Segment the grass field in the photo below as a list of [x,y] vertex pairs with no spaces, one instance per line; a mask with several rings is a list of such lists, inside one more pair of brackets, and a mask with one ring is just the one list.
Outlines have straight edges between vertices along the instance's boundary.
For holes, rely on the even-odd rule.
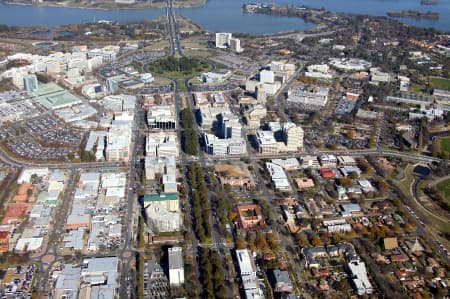
[[204,50],[198,50],[186,49],[183,51],[186,56],[200,58],[208,58],[214,55],[213,54],[211,51],[210,51],[206,49]]
[[409,91],[415,93],[419,93],[423,91],[421,90],[423,90],[425,86],[423,85],[412,82],[409,87]]
[[168,79],[161,77],[157,75],[154,76],[156,80],[155,81],[153,84],[156,86],[162,86],[172,84],[172,81]]
[[154,43],[153,43],[145,48],[145,50],[159,50],[164,49],[169,47],[169,41],[166,39],[158,41]]
[[440,152],[441,152],[445,151],[450,152],[450,137],[446,137],[444,138],[440,138],[439,145],[440,143],[439,148],[440,146]]
[[444,196],[446,200],[450,200],[450,179],[448,179],[436,185],[436,187]]
[[448,79],[436,77],[430,77],[429,80],[430,81],[430,85],[434,88],[441,89],[450,90],[450,80]]

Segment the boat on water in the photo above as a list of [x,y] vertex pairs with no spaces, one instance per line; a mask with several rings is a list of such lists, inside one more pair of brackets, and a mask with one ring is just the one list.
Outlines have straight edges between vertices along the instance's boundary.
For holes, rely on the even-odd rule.
[[435,5],[439,4],[439,0],[421,0],[420,4],[423,5]]

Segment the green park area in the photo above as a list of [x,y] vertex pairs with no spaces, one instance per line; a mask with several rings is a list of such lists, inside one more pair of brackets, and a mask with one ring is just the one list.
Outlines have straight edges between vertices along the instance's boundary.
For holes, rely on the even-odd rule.
[[450,179],[446,179],[448,180],[443,181],[436,185],[437,190],[439,191],[441,195],[446,199],[444,200],[450,200]]
[[450,90],[450,80],[448,79],[436,77],[430,77],[429,80],[431,87],[438,89]]
[[153,63],[147,65],[146,70],[152,73],[162,75],[160,76],[169,77],[175,79],[182,79],[190,77],[209,70],[210,66],[208,63],[195,58],[182,57],[180,58],[170,56],[165,58],[157,60]]
[[444,138],[440,138],[439,142],[440,152],[444,152],[445,151],[450,152],[450,137],[446,137]]

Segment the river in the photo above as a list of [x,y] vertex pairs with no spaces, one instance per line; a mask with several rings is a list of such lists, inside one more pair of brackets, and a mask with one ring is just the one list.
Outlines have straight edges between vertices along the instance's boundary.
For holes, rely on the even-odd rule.
[[[177,9],[177,13],[187,17],[199,24],[209,31],[223,31],[259,34],[283,32],[313,28],[315,24],[307,23],[298,18],[253,14],[246,14],[241,11],[241,5],[250,2],[259,2],[300,5],[304,5],[318,8],[323,7],[331,11],[384,16],[388,10],[403,10],[407,9],[439,12],[441,16],[438,20],[415,19],[405,18],[400,20],[408,24],[421,27],[430,27],[445,31],[450,31],[450,4],[450,0],[440,0],[438,5],[425,6],[420,4],[420,0],[285,0],[261,1],[255,0],[251,1],[239,0],[208,0],[207,4],[201,7]],[[165,10],[153,8],[125,10],[104,10],[61,7],[16,5],[0,4],[0,23],[9,25],[26,26],[52,26],[95,21],[102,19],[121,22],[136,21],[164,16]]]

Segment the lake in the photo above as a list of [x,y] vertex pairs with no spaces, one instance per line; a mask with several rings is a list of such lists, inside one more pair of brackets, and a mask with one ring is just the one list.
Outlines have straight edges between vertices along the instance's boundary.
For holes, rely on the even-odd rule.
[[[199,24],[209,31],[223,31],[259,34],[283,32],[313,28],[315,24],[307,23],[298,18],[253,14],[246,14],[241,11],[241,6],[246,3],[259,1],[229,0],[209,0],[203,7],[176,9],[177,13],[187,17]],[[26,26],[52,26],[95,21],[102,19],[121,22],[134,21],[140,21],[146,19],[151,19],[165,15],[165,10],[153,8],[130,10],[108,10],[84,9],[61,7],[49,7],[0,4],[0,23],[9,25]],[[331,11],[384,16],[388,10],[401,10],[406,9],[439,12],[441,16],[440,20],[410,19],[399,19],[408,24],[423,27],[430,27],[445,31],[450,31],[450,18],[446,17],[450,15],[450,0],[441,0],[438,5],[425,6],[420,4],[420,0],[276,0],[264,2],[269,3],[304,5],[318,8],[323,7]]]

